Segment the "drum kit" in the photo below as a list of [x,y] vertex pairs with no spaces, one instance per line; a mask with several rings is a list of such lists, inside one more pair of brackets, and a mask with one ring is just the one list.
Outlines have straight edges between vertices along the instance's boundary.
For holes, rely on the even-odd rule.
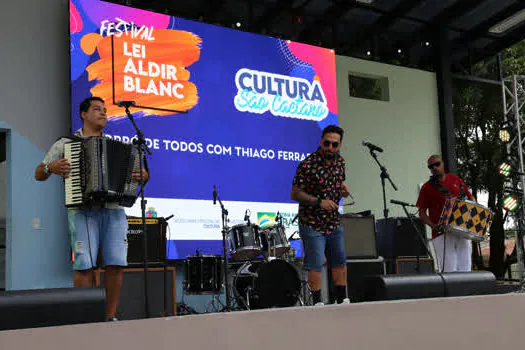
[[[300,277],[299,269],[291,263],[301,264],[301,258],[296,258],[294,249],[290,244],[290,239],[286,237],[285,228],[278,212],[274,225],[262,227],[249,222],[249,215],[245,217],[245,223],[229,227],[224,224],[223,235],[226,239],[228,256],[214,255],[202,255],[197,251],[194,256],[188,256],[184,262],[184,274],[183,291],[188,294],[208,294],[217,297],[224,288],[227,295],[233,294],[238,310],[246,310],[303,305],[308,301],[309,288],[308,283]],[[240,265],[231,277],[232,285],[230,288],[230,280],[227,271]],[[233,306],[227,305],[220,311],[233,311]]]

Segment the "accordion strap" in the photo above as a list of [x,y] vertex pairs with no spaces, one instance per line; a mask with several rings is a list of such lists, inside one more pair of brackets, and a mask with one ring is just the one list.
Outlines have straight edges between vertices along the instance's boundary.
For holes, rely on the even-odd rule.
[[83,141],[86,139],[75,135],[66,135],[68,136],[63,136],[58,138],[56,141],[58,141],[62,139],[68,139],[72,141]]
[[443,195],[447,197],[451,197],[451,194],[446,187],[445,187],[441,184],[436,176],[432,176],[430,180],[430,182],[433,186],[434,187],[440,191]]

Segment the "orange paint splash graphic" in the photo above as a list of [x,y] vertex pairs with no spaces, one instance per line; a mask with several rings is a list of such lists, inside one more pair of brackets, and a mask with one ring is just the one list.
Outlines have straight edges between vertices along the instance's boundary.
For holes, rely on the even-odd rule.
[[[190,72],[186,69],[199,60],[201,39],[193,33],[182,31],[163,29],[156,29],[149,37],[111,36],[103,37],[96,33],[87,34],[81,40],[81,48],[86,54],[90,55],[97,51],[101,59],[87,66],[88,80],[99,82],[90,91],[93,96],[98,96],[106,100],[107,114],[108,118],[117,118],[126,116],[124,108],[113,105],[113,87],[115,92],[115,101],[135,101],[137,106],[143,106],[147,108],[133,108],[131,113],[142,112],[146,115],[153,115],[163,116],[177,114],[172,111],[187,111],[198,104],[198,93],[196,85],[190,81]],[[171,111],[162,111],[149,109],[146,107],[165,109]],[[112,42],[113,41],[114,58],[112,61]],[[114,65],[114,81],[113,83],[112,65]]]

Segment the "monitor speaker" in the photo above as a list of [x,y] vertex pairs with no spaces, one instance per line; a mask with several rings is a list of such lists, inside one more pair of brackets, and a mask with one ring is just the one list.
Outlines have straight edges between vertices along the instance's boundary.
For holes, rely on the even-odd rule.
[[12,291],[5,292],[0,294],[0,330],[8,330],[34,328],[101,322],[105,322],[105,311],[106,297],[104,289],[88,287],[82,288],[43,289]]

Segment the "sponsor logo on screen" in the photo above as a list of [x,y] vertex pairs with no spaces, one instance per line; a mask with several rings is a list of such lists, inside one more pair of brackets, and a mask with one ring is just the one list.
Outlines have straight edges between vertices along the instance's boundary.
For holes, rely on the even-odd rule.
[[[258,226],[263,229],[272,226],[276,224],[276,221],[275,221],[277,213],[275,212],[257,212],[257,218]],[[279,212],[279,215],[282,219],[282,223],[285,228],[296,227],[298,226],[297,220],[292,224],[293,220],[296,215],[296,213]]]
[[293,77],[243,68],[238,70],[235,77],[235,81],[237,88],[237,93],[234,99],[235,108],[242,112],[247,112],[261,114],[268,112],[276,116],[310,120],[320,121],[326,118],[328,114],[328,107],[326,98],[320,83],[316,76],[311,83],[303,78]]

